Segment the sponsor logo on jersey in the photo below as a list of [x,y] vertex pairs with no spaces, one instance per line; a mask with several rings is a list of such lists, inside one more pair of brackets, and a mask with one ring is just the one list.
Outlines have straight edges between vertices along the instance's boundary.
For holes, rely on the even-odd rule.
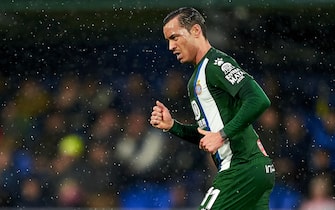
[[224,62],[222,58],[218,58],[214,60],[214,65],[219,66],[223,72],[226,76],[224,77],[232,84],[237,84],[242,81],[245,77],[244,75],[245,73],[240,69],[234,66],[230,63],[228,62]]
[[195,121],[196,120],[199,127],[203,129],[207,127],[207,126],[206,122],[204,118],[201,118],[201,112],[199,107],[195,100],[192,100],[191,103],[192,109],[194,113],[195,117]]
[[207,127],[206,120],[203,118],[197,121],[198,126],[202,129],[205,129]]
[[194,113],[195,117],[195,120],[199,120],[201,116],[201,113],[199,107],[194,99],[193,101],[192,99],[191,103],[192,109]]

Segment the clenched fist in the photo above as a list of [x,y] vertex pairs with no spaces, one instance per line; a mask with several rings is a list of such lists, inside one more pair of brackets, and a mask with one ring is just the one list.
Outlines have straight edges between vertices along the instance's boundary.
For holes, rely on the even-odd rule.
[[164,104],[158,101],[156,101],[156,105],[153,108],[153,110],[151,114],[150,123],[153,127],[158,128],[164,130],[168,130],[173,126],[174,120],[173,120],[169,110],[166,108]]

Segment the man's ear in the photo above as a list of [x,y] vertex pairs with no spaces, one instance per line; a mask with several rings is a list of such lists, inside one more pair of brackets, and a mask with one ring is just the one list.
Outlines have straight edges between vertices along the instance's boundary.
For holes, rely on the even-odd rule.
[[194,24],[196,25],[193,25],[190,31],[192,32],[190,33],[196,37],[198,37],[202,34],[202,30],[199,24]]

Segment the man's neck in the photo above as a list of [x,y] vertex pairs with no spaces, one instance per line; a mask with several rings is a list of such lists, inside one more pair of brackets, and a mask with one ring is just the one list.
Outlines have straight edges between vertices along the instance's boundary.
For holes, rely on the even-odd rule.
[[208,40],[205,40],[200,46],[198,49],[198,52],[196,57],[195,64],[196,65],[200,62],[207,53],[210,50],[211,46]]

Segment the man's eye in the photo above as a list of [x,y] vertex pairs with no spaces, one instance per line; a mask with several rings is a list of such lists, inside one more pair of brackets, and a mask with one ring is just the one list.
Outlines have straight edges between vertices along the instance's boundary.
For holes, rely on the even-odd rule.
[[172,35],[171,37],[170,35],[170,40],[176,41],[178,38],[178,36]]

